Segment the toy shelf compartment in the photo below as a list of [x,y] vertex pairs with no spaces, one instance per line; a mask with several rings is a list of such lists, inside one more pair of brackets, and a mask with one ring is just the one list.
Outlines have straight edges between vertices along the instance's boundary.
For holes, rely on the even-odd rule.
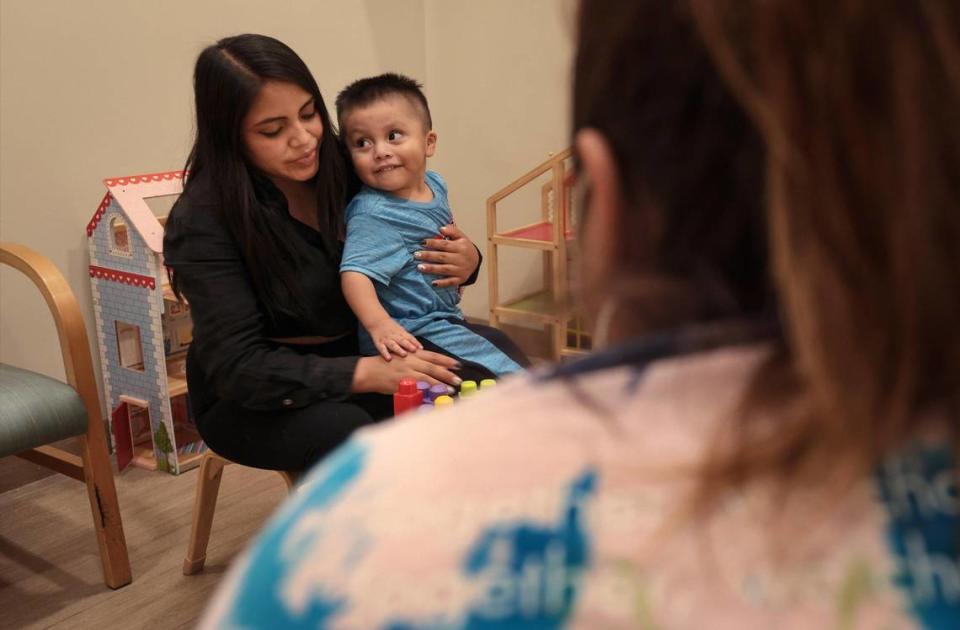
[[566,309],[557,301],[549,290],[540,290],[510,301],[494,306],[493,310],[498,317],[506,317],[546,324],[558,324],[568,317]]
[[[503,232],[494,234],[489,240],[495,244],[547,250],[557,249],[553,239],[553,223],[549,221],[542,221]],[[574,239],[573,230],[568,227],[564,231],[565,240],[570,244]]]
[[165,306],[162,322],[164,330],[165,344],[172,344],[165,348],[165,364],[167,380],[167,392],[174,415],[174,445],[180,473],[198,466],[207,448],[196,429],[189,406],[188,390],[186,376],[186,361],[187,349],[192,340],[192,323],[189,317],[189,307],[186,301],[179,301],[173,294],[168,283],[164,282],[162,286]]
[[186,352],[181,352],[176,355],[166,356],[166,364],[168,388],[168,395],[171,399],[178,396],[187,394],[187,383],[185,373],[185,366]]
[[[176,447],[176,456],[181,473],[199,465],[207,448],[197,432],[195,426],[189,417],[186,407],[189,403],[185,393],[177,396],[171,396],[170,402],[175,415],[173,439],[171,445]],[[148,435],[132,436],[130,465],[149,470],[158,470],[158,465],[154,449],[153,439]]]
[[557,351],[560,359],[586,355],[592,348],[592,340],[590,335],[585,329],[583,320],[570,308],[556,301],[549,290],[540,290],[496,306],[492,310],[498,322],[502,320],[522,321],[555,328],[558,330],[558,339],[563,340]]
[[173,291],[171,286],[168,281],[164,280],[162,284],[162,292],[163,300],[167,302],[176,302],[178,301]]

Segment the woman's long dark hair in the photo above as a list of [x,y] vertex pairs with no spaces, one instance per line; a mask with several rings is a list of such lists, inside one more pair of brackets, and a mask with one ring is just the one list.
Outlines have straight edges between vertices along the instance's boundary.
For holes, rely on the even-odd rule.
[[[319,168],[314,180],[317,194],[318,225],[331,243],[342,237],[344,209],[350,184],[350,171],[318,86],[304,62],[293,50],[277,39],[257,34],[243,34],[223,39],[203,50],[197,59],[194,75],[196,119],[196,139],[185,166],[189,173],[183,194],[189,193],[191,186],[202,181],[216,195],[222,219],[240,246],[252,281],[264,307],[272,317],[282,313],[295,316],[305,314],[308,310],[302,290],[291,270],[296,267],[298,252],[290,247],[289,222],[278,219],[281,208],[263,198],[264,190],[273,191],[273,184],[248,162],[242,136],[242,122],[265,81],[273,80],[296,84],[313,97],[323,126],[323,134],[318,151]],[[171,273],[171,286],[178,296],[179,290],[176,274]]]

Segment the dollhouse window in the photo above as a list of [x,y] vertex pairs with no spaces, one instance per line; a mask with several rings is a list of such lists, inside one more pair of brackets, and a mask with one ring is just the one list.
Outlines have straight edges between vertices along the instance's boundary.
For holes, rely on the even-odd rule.
[[111,217],[109,226],[110,242],[110,252],[116,255],[130,256],[131,252],[129,235],[126,223],[122,217],[118,216]]
[[142,372],[144,371],[143,351],[141,342],[140,327],[119,321],[115,322],[120,363],[122,367]]

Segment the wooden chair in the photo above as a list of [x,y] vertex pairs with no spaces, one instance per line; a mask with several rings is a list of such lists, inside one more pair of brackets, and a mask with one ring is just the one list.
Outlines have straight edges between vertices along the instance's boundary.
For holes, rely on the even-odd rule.
[[[130,583],[132,578],[117,496],[113,476],[85,324],[74,296],[64,277],[50,260],[26,247],[10,243],[0,243],[0,263],[13,267],[28,277],[43,295],[55,322],[63,358],[67,384],[40,374],[0,363],[0,456],[16,455],[86,483],[106,586],[116,589]],[[77,456],[49,444],[75,435],[80,440],[82,456]]]
[[[199,468],[191,530],[187,553],[183,565],[183,575],[192,575],[201,571],[204,565],[223,469],[227,465],[233,462],[208,450],[204,456]],[[286,471],[277,471],[283,478],[288,490],[292,489],[296,481],[294,474]]]

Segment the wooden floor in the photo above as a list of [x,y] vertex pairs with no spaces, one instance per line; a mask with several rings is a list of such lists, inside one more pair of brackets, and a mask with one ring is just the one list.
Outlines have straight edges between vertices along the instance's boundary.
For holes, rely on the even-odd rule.
[[194,625],[228,565],[285,496],[284,482],[279,474],[231,465],[224,472],[205,568],[202,574],[186,577],[181,572],[189,531],[197,469],[177,476],[131,468],[116,478],[134,582],[114,592],[103,584],[87,496],[84,484],[57,474],[0,494],[0,628],[108,629],[113,628],[188,628]]

